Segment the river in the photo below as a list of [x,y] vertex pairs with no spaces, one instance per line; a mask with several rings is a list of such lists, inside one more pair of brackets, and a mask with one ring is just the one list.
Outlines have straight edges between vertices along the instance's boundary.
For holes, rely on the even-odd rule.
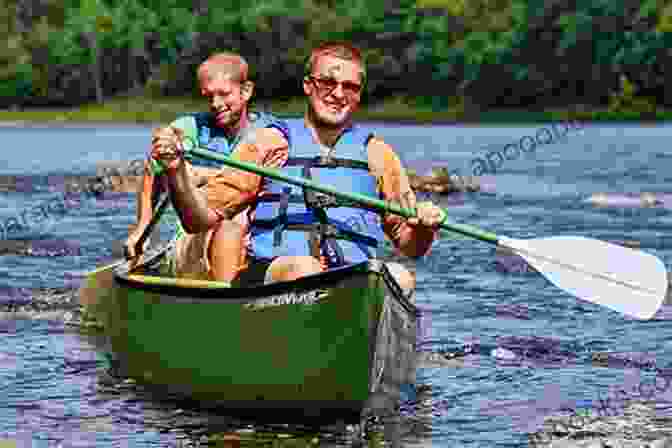
[[[425,260],[417,263],[417,302],[424,314],[423,350],[436,351],[472,347],[473,352],[460,367],[420,367],[418,383],[431,387],[431,408],[409,413],[401,424],[380,436],[394,446],[497,447],[527,447],[527,431],[567,401],[587,406],[614,388],[652,375],[646,370],[596,366],[591,360],[596,352],[646,353],[662,368],[672,361],[671,329],[664,314],[651,321],[636,321],[602,307],[572,298],[536,273],[504,270],[496,261],[493,248],[479,241],[445,235]],[[219,446],[238,446],[239,442],[224,441],[223,434],[235,432],[252,446],[312,446],[334,446],[342,443],[325,433],[297,436],[290,427],[263,435],[242,424],[150,396],[132,384],[118,383],[108,377],[100,342],[55,319],[0,319],[0,350],[0,439],[17,440],[20,447],[104,447],[197,446],[200,442],[220,440]],[[450,206],[451,218],[506,236],[525,238],[558,235],[579,235],[611,241],[634,240],[669,266],[672,250],[666,243],[672,215],[665,207],[633,208],[597,207],[584,201],[593,193],[669,193],[672,174],[672,125],[585,125],[532,150],[508,150],[490,175],[495,191],[467,195],[461,204]],[[0,264],[0,289],[76,287],[86,271],[112,258],[111,243],[124,237],[135,218],[134,197],[125,194],[99,199],[89,197],[68,205],[64,213],[46,212],[46,219],[32,220],[22,237],[66,241],[79,248],[76,255],[41,256],[3,255]],[[146,154],[151,128],[141,126],[61,127],[0,128],[4,140],[0,173],[25,175],[91,173],[99,161],[137,159]],[[543,126],[418,126],[371,123],[371,127],[396,149],[406,165],[422,171],[432,166],[446,166],[470,175],[475,157],[488,151],[503,151],[506,144],[539,134]],[[8,220],[49,201],[58,201],[59,194],[45,186],[32,191],[0,193],[0,215],[6,228]],[[662,414],[672,405],[672,392],[663,389],[653,397]]]

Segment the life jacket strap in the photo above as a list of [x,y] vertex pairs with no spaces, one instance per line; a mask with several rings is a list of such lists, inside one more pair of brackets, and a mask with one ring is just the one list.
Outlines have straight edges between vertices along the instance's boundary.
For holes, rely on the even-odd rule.
[[[358,245],[362,251],[369,253],[369,247],[376,248],[379,242],[374,238],[351,230],[347,223],[338,222],[334,224],[330,223],[326,212],[326,208],[345,207],[377,210],[349,201],[339,199],[331,195],[319,193],[304,187],[302,195],[292,194],[290,187],[284,187],[280,193],[265,193],[256,201],[279,203],[278,214],[275,218],[266,220],[255,218],[254,227],[261,230],[273,230],[273,247],[281,247],[283,240],[283,231],[288,230],[302,231],[306,233],[306,241],[310,255],[318,259],[323,255],[327,257],[330,266],[339,266],[345,264],[345,255],[337,240],[346,240]],[[298,166],[302,168],[302,176],[307,179],[312,179],[311,168],[335,168],[342,167],[350,169],[357,169],[369,172],[369,164],[361,160],[345,159],[325,155],[314,157],[290,157],[284,167]],[[289,203],[301,203],[305,205],[311,216],[309,221],[317,220],[317,222],[295,222],[303,220],[303,216],[289,215],[287,213]]]
[[378,243],[376,239],[344,228],[340,228],[336,225],[330,223],[326,224],[318,223],[287,223],[277,217],[269,220],[259,220],[255,222],[255,228],[271,230],[275,232],[287,230],[310,232],[314,231],[317,234],[322,235],[326,238],[346,240],[372,247],[377,247]]
[[331,157],[318,156],[316,157],[290,157],[285,166],[304,166],[308,165],[312,168],[332,168],[343,167],[353,169],[359,169],[369,171],[368,163],[358,160],[346,159]]
[[[320,259],[323,253],[323,244],[328,238],[323,232],[328,222],[327,215],[325,209],[318,206],[319,202],[316,192],[307,188],[303,188],[303,198],[308,210],[312,212],[322,226],[312,225],[306,233],[306,240],[310,254],[316,259]],[[312,178],[311,168],[314,166],[315,158],[304,158],[302,174],[304,178],[308,179]],[[337,263],[342,264],[344,259],[336,260]],[[333,244],[330,252],[334,253]],[[295,162],[300,164],[301,160]]]
[[279,204],[278,217],[276,218],[278,222],[274,230],[274,247],[280,247],[282,243],[282,233],[283,227],[287,227],[287,212],[289,201],[289,194],[291,191],[291,187],[284,187],[279,199]]

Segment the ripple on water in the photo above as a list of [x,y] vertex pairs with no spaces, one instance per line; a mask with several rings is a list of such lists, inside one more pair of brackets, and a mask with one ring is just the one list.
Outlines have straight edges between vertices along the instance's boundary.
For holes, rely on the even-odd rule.
[[[670,330],[665,325],[669,308],[663,308],[653,321],[633,321],[599,307],[577,301],[534,274],[498,270],[491,246],[469,239],[458,240],[444,234],[431,253],[432,266],[418,266],[418,304],[432,312],[427,347],[433,351],[450,344],[461,347],[469,337],[480,339],[479,351],[464,358],[480,360],[467,368],[439,366],[419,370],[419,379],[433,388],[428,406],[411,413],[401,429],[389,429],[386,441],[418,441],[417,446],[527,446],[526,439],[510,422],[517,413],[521,426],[546,416],[555,402],[547,387],[558,387],[558,398],[593,399],[593,387],[602,388],[623,382],[617,375],[603,373],[615,369],[591,364],[591,352],[654,352],[659,360],[669,359]],[[146,395],[136,386],[115,387],[120,381],[103,386],[104,366],[92,354],[98,348],[87,339],[70,340],[64,325],[40,325],[28,319],[0,320],[0,389],[0,437],[24,438],[23,446],[33,446],[32,440],[49,436],[48,446],[159,446],[175,446],[178,438],[194,443],[230,433],[254,443],[255,432],[235,432],[250,427],[201,410],[184,408],[179,402],[164,402]],[[672,172],[671,158],[656,155],[665,152],[671,127],[628,128],[605,126],[574,135],[561,145],[539,147],[534,161],[510,160],[504,169],[518,174],[497,173],[492,182],[498,194],[464,195],[465,206],[454,207],[450,200],[443,201],[456,220],[516,238],[564,234],[607,235],[621,240],[634,235],[664,259],[672,259],[670,246],[652,238],[668,234],[672,219],[666,208],[634,209],[600,209],[580,201],[596,192],[669,192],[666,173]],[[0,275],[5,286],[56,286],[68,281],[74,287],[92,266],[110,261],[112,241],[122,239],[135,219],[134,195],[83,200],[47,229],[50,238],[81,242],[81,256],[5,256]],[[414,127],[408,138],[409,127],[387,127],[404,142],[389,141],[398,147],[421,148],[422,160],[438,160],[451,149],[446,140],[474,146],[484,132],[504,142],[534,134],[536,127],[514,128]],[[120,145],[117,138],[98,139],[93,131],[29,131],[15,136],[24,147],[40,148],[56,134],[60,142],[100,142],[110,146],[93,157],[126,150],[119,158],[131,160],[144,152],[150,129],[134,130],[138,143]],[[96,165],[87,146],[60,144],[66,153],[38,158],[17,157],[10,164],[31,172],[30,159],[58,166],[85,158]],[[43,201],[44,195],[14,195],[2,201],[10,215]],[[478,396],[494,406],[500,398],[510,401],[512,407],[502,409],[501,421],[479,411]],[[66,300],[36,302],[49,311]],[[577,356],[564,370],[545,368],[564,365],[557,360],[572,359],[568,352]],[[610,156],[618,158],[617,169],[603,168]],[[320,434],[320,446],[328,445],[326,431]],[[12,296],[0,293],[0,306]],[[25,143],[39,134],[39,144]],[[504,337],[532,338],[535,334],[539,339],[515,340]],[[419,435],[412,434],[417,421]],[[529,360],[519,362],[512,355]]]

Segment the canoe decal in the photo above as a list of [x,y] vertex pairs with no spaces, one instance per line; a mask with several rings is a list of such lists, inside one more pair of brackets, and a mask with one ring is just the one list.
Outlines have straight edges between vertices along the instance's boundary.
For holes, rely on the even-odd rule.
[[293,293],[293,292],[277,295],[269,296],[244,305],[245,308],[252,309],[259,309],[290,304],[297,304],[310,305],[315,303],[319,300],[328,296],[328,292],[324,290],[312,290],[300,293]]

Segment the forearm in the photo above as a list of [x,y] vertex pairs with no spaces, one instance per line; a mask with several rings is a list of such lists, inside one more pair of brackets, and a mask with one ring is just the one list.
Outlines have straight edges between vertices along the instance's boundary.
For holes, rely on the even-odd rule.
[[198,233],[203,232],[210,228],[216,221],[216,214],[209,211],[207,199],[204,193],[198,190],[195,180],[190,175],[186,163],[181,163],[174,169],[169,169],[165,174],[172,202],[176,210],[184,228],[189,233]]
[[154,194],[154,190],[156,185],[156,177],[154,176],[149,168],[148,164],[146,161],[143,177],[140,188],[137,194],[137,205],[136,210],[137,224],[137,228],[143,228],[147,226],[151,220],[153,212],[152,204],[151,200]]

